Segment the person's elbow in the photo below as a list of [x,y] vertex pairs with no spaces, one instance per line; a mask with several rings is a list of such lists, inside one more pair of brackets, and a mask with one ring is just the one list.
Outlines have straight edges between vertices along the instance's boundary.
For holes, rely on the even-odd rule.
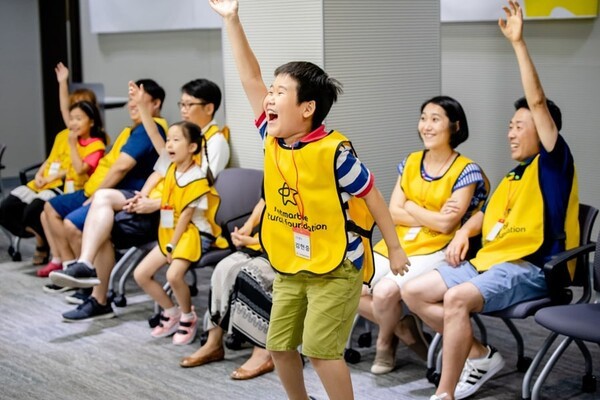
[[450,234],[454,232],[458,227],[460,223],[460,218],[459,218],[455,216],[448,216],[443,218],[440,222],[439,228],[439,232],[443,234]]

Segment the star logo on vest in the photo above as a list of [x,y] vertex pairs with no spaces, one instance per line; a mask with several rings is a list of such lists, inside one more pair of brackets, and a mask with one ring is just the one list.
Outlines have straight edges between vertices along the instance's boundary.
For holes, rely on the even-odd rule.
[[296,196],[298,192],[294,189],[289,187],[287,183],[288,182],[284,182],[282,186],[278,191],[282,198],[282,203],[284,206],[290,203],[293,205],[297,206],[297,201],[296,203],[295,196]]

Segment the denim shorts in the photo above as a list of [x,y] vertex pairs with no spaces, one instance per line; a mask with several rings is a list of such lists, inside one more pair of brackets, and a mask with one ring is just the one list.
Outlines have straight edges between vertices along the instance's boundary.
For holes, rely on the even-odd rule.
[[88,198],[83,190],[79,190],[72,193],[64,194],[53,198],[48,201],[53,208],[60,216],[63,220],[69,214],[82,206],[83,204]]
[[479,273],[471,263],[465,261],[455,268],[447,264],[436,268],[449,289],[462,283],[469,282],[476,286],[484,300],[483,312],[490,312],[502,310],[513,305],[524,301],[547,296],[547,287],[544,273],[542,269],[526,261],[518,260],[510,262],[505,262],[492,266],[489,270]]

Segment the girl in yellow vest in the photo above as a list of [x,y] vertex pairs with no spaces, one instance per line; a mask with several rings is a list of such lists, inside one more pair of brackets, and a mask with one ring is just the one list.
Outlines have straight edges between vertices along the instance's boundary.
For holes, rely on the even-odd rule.
[[427,343],[424,339],[419,321],[412,315],[403,316],[401,301],[401,288],[405,282],[431,270],[445,259],[444,250],[463,220],[481,207],[488,194],[488,185],[485,176],[478,165],[454,150],[457,146],[468,138],[468,128],[466,116],[460,104],[452,98],[445,96],[437,96],[423,103],[418,128],[419,136],[423,142],[425,150],[412,153],[397,167],[400,175],[391,197],[389,208],[396,226],[399,241],[409,257],[411,265],[410,271],[403,275],[394,275],[390,271],[385,242],[381,241],[374,248],[375,275],[372,295],[366,291],[361,298],[359,309],[360,314],[379,324],[376,356],[370,371],[375,374],[389,373],[394,367],[396,349],[399,339],[425,360],[427,352]]
[[[189,289],[183,278],[192,263],[198,261],[202,253],[210,247],[215,235],[219,234],[218,227],[214,226],[214,217],[218,203],[218,195],[206,175],[195,161],[193,157],[201,151],[203,142],[200,128],[193,123],[182,121],[171,126],[167,134],[166,153],[171,161],[167,168],[161,171],[160,165],[164,165],[164,154],[157,162],[156,171],[164,175],[164,187],[162,191],[158,244],[142,261],[135,271],[134,276],[137,282],[163,309],[160,324],[152,330],[152,337],[164,337],[174,334],[173,343],[177,345],[188,344],[194,340],[197,329],[197,316],[192,307]],[[165,263],[169,264],[166,276],[179,306],[178,308],[164,290],[161,283],[154,280],[154,275]],[[149,193],[158,180],[150,178],[141,193]]]
[[[94,103],[89,101],[77,101],[69,107],[70,120],[68,124],[69,128],[58,133],[48,158],[42,164],[36,173],[34,179],[27,184],[15,188],[0,206],[0,223],[17,236],[28,236],[27,232],[35,235],[37,243],[36,252],[34,256],[34,265],[40,265],[48,261],[48,243],[53,239],[46,236],[39,218],[46,201],[60,194],[75,190],[82,186],[96,166],[104,153],[106,136],[98,109]],[[79,93],[72,99],[94,99],[93,94]],[[45,267],[37,271],[38,276],[48,276],[49,271]]]

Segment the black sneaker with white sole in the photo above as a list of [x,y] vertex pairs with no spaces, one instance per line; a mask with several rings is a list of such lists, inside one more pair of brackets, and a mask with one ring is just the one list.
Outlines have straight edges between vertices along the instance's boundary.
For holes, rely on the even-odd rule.
[[75,309],[62,314],[64,322],[79,322],[111,318],[115,317],[115,315],[110,304],[104,305],[100,305],[94,297],[89,296],[84,302]]
[[51,272],[49,276],[53,283],[59,286],[81,288],[87,288],[99,285],[100,281],[97,277],[96,270],[83,263],[77,262],[70,265],[64,270]]
[[77,305],[82,304],[83,304],[86,299],[90,297],[93,289],[91,288],[82,288],[78,289],[73,293],[66,296],[65,295],[65,299],[68,303]]
[[47,293],[63,293],[63,292],[75,290],[75,288],[69,287],[64,287],[60,286],[50,283],[51,284],[47,284],[43,287],[43,291]]

